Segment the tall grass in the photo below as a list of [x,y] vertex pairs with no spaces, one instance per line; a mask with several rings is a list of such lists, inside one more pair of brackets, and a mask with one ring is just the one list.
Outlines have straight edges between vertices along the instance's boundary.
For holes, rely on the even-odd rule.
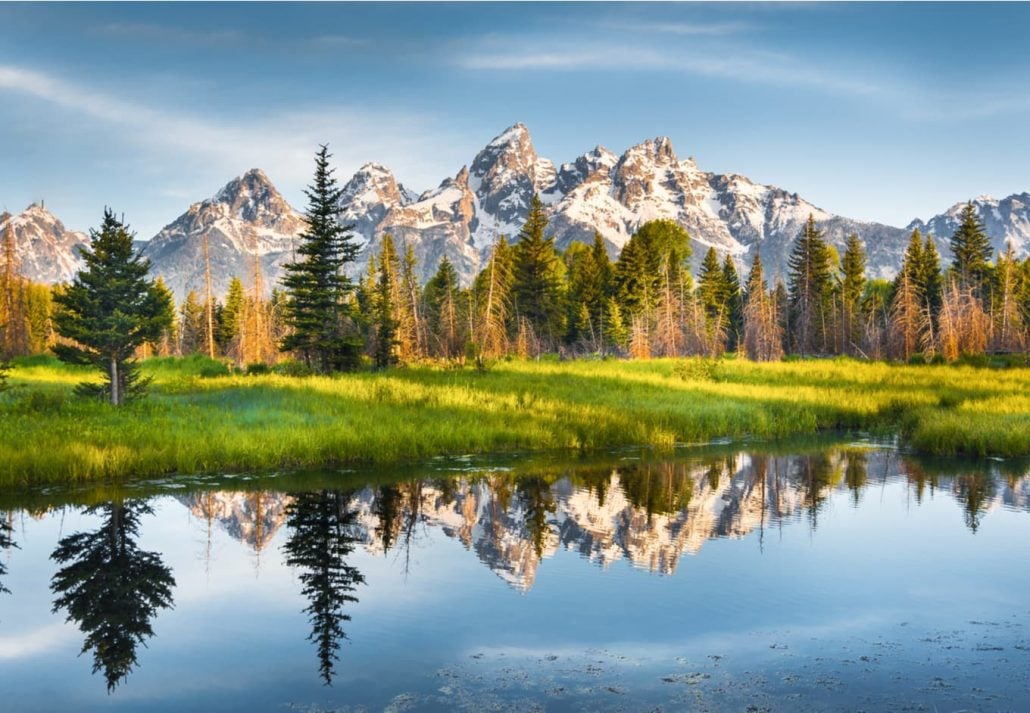
[[233,471],[348,463],[390,464],[438,455],[548,449],[590,449],[626,445],[671,446],[723,438],[776,439],[828,431],[866,431],[885,436],[901,435],[911,447],[928,453],[1014,456],[1030,454],[1030,369],[989,370],[947,366],[898,366],[841,359],[757,364],[745,361],[657,360],[650,361],[502,362],[485,372],[428,366],[334,377],[232,376],[208,359],[145,361],[143,371],[155,381],[150,397],[119,409],[73,396],[71,387],[89,373],[40,359],[17,363],[11,377],[13,388],[0,398],[0,484],[93,480],[174,473]]

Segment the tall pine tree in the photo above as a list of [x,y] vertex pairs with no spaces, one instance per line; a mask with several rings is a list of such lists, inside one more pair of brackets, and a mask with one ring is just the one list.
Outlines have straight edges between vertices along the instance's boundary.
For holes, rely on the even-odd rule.
[[992,255],[992,248],[984,227],[977,214],[975,206],[970,202],[963,208],[959,226],[949,241],[953,259],[953,267],[958,277],[960,287],[970,289],[974,295],[982,300],[987,297],[989,277],[989,261]]
[[299,261],[287,264],[283,284],[287,292],[286,323],[292,331],[282,341],[281,350],[298,352],[308,366],[323,373],[356,367],[359,357],[360,345],[354,336],[353,316],[349,299],[352,286],[344,271],[346,266],[355,260],[357,248],[349,225],[342,225],[338,220],[339,203],[342,192],[329,165],[330,153],[324,144],[315,155],[315,173],[312,185],[307,188],[308,206],[305,218],[308,228],[299,236],[300,244],[297,249]]
[[556,336],[563,334],[563,271],[561,261],[555,249],[553,238],[544,237],[547,221],[543,204],[538,196],[534,194],[526,222],[520,232],[519,240],[514,249],[514,278],[513,291],[514,305],[519,318],[525,320],[538,337],[546,338],[549,343],[556,344]]
[[831,286],[831,274],[830,255],[822,233],[816,226],[814,219],[810,214],[808,221],[794,244],[788,263],[789,273],[791,341],[795,349],[803,356],[826,351],[826,329],[828,302]]

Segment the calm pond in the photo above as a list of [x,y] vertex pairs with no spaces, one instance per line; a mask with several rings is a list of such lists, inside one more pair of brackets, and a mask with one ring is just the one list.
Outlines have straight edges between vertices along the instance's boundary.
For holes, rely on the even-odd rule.
[[342,471],[225,478],[186,478],[121,486],[36,489],[0,495],[4,527],[0,563],[0,706],[4,711],[532,711],[1030,711],[1030,467],[1024,462],[924,461],[875,444],[818,442],[770,450],[770,446],[694,448],[663,456],[630,450],[573,459],[557,456],[435,460],[423,467],[387,472]]

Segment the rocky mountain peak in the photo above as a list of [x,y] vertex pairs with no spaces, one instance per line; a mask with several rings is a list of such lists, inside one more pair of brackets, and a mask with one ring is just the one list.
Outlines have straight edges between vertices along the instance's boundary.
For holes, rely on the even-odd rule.
[[567,194],[597,172],[602,171],[607,175],[616,164],[619,157],[603,146],[598,145],[593,149],[583,154],[571,162],[562,164],[557,173],[556,181],[558,190],[563,194]]
[[415,198],[398,182],[391,170],[381,164],[375,163],[366,163],[358,169],[349,181],[343,186],[340,204],[344,206],[351,206],[355,204],[372,205],[378,204],[388,207],[395,205],[401,205],[411,202]]
[[292,209],[262,170],[254,168],[229,182],[205,203],[226,205],[232,218],[271,226],[278,224],[282,215],[294,213]]
[[478,201],[480,208],[504,225],[515,225],[525,219],[533,193],[554,193],[556,173],[551,162],[538,156],[528,130],[523,124],[517,123],[507,129],[491,141],[473,159],[470,172],[470,186]]
[[0,215],[0,237],[4,237],[9,228],[13,236],[18,262],[17,268],[21,275],[33,281],[47,283],[56,283],[70,280],[82,265],[79,255],[82,248],[89,244],[89,239],[84,233],[68,230],[60,220],[40,203],[33,203],[18,215],[7,213]]

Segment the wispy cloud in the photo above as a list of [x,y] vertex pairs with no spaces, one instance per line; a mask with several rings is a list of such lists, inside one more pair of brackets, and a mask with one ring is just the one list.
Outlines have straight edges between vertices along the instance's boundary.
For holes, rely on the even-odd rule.
[[601,27],[625,32],[644,33],[660,33],[687,36],[725,36],[743,33],[754,29],[753,25],[740,22],[700,23],[692,22],[649,22],[614,21],[600,23]]
[[[662,51],[631,44],[569,47],[560,50],[546,49],[495,50],[485,49],[455,56],[455,64],[463,69],[503,71],[534,70],[575,71],[608,70],[668,71],[744,82],[813,87],[850,94],[867,95],[879,93],[884,85],[863,78],[847,76],[807,65],[784,54],[748,52],[735,49],[714,52],[707,48],[696,51],[685,49]],[[525,43],[511,42],[515,46]]]
[[310,179],[312,154],[319,144],[329,142],[344,181],[359,165],[372,160],[391,166],[401,180],[415,188],[437,184],[442,170],[456,170],[462,158],[473,149],[467,136],[459,136],[431,115],[417,115],[380,108],[340,106],[297,107],[270,113],[239,106],[229,115],[199,115],[163,108],[27,68],[0,64],[0,92],[47,103],[77,118],[76,126],[87,120],[109,135],[120,165],[129,164],[147,180],[154,180],[153,193],[167,197],[182,198],[184,182],[192,186],[192,197],[200,200],[230,178],[252,167],[263,167],[285,193],[299,198],[300,190]]
[[814,90],[858,100],[874,99],[893,115],[917,121],[970,120],[1030,111],[1030,94],[1007,85],[1004,89],[930,86],[924,82],[909,81],[885,68],[872,65],[865,69],[817,64],[784,51],[757,50],[744,47],[739,43],[716,41],[682,47],[654,46],[624,41],[620,43],[587,43],[553,38],[545,42],[534,39],[501,38],[494,36],[476,48],[455,52],[451,60],[456,67],[472,71],[516,72],[522,71],[555,72],[665,72],[725,80],[738,83]]

